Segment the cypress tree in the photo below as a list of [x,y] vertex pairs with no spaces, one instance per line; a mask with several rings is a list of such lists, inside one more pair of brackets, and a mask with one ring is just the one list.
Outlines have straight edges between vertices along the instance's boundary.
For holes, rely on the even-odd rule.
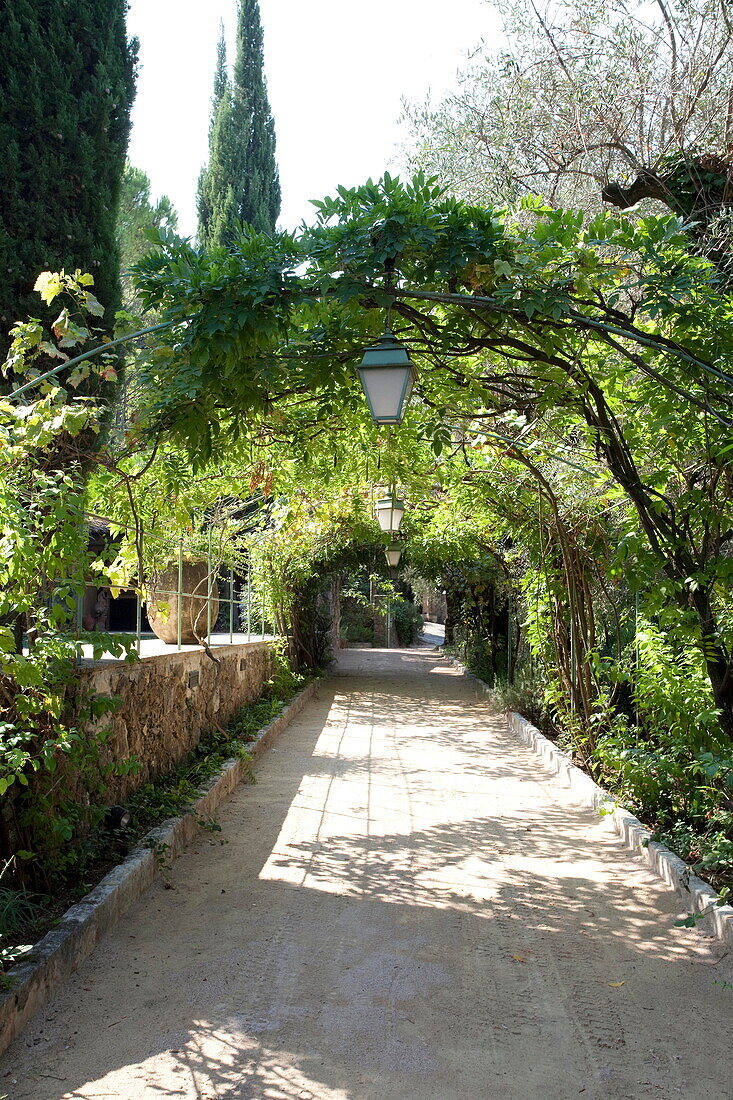
[[211,136],[211,132],[221,100],[228,85],[225,33],[223,21],[220,22],[220,37],[217,46],[217,62],[214,81],[214,88],[209,136]]
[[134,94],[136,42],[128,42],[125,23],[126,0],[13,0],[0,6],[0,39],[3,43],[3,64],[0,68],[0,147],[3,151],[2,193],[0,199],[0,357],[4,358],[8,348],[7,331],[17,320],[45,314],[33,286],[39,271],[80,268],[95,276],[94,292],[106,309],[103,325],[111,329],[120,298],[118,253],[115,238],[115,225]]
[[[216,143],[213,137],[220,119],[225,119],[229,113],[229,84],[227,71],[226,46],[223,21],[220,26],[220,35],[217,47],[217,61],[214,80],[214,88],[209,128],[209,146],[210,152],[221,143],[217,134]],[[215,196],[217,191],[218,175],[215,170],[216,166],[212,159],[209,164],[203,167],[199,175],[197,198],[197,208],[199,220],[199,237],[203,244],[204,226],[210,227],[215,215]],[[226,96],[228,102],[225,110],[220,112],[222,101]]]
[[275,153],[275,131],[268,100],[264,74],[263,39],[258,0],[240,0],[238,12],[237,51],[232,82],[227,79],[223,35],[219,43],[209,139],[209,162],[200,175],[198,196],[199,240],[204,246],[229,245],[236,235],[239,225],[245,223],[260,231],[270,233],[274,231],[280,208],[280,185]]

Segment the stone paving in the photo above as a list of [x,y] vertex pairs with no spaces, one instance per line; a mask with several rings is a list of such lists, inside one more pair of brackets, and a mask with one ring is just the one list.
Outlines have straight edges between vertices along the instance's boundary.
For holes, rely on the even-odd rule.
[[240,789],[220,815],[221,834],[203,834],[161,883],[139,901],[0,1061],[0,1094],[16,1100],[148,1100],[179,1096],[191,1100],[399,1100],[545,1100],[733,1097],[733,973],[727,948],[695,932],[673,928],[677,901],[589,810],[577,806],[528,749],[516,742],[473,685],[435,651],[347,650],[335,675],[257,766],[257,785]]

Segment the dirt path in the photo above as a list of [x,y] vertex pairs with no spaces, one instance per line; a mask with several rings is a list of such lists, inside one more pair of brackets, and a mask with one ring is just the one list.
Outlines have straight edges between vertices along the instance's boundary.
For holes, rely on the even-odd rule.
[[174,866],[171,889],[155,886],[31,1025],[0,1062],[0,1092],[15,1100],[182,1098],[186,1100],[367,1100],[497,1100],[733,1097],[733,999],[731,958],[721,944],[672,927],[676,902],[589,812],[574,807],[529,751],[514,741],[469,683],[432,652],[346,651],[340,671],[258,766],[256,786],[241,789],[221,814],[222,834],[207,835]]

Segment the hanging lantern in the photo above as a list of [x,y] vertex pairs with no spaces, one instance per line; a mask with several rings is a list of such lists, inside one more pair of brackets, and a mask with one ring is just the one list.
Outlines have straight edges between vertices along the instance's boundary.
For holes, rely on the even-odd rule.
[[417,375],[415,367],[411,361],[406,347],[387,330],[378,340],[376,345],[366,349],[358,369],[360,379],[369,407],[372,418],[376,424],[400,424]]
[[375,509],[377,520],[382,531],[390,533],[396,533],[399,529],[405,510],[405,505],[403,501],[391,496],[377,500]]
[[385,548],[385,554],[388,565],[392,567],[398,566],[401,558],[402,550],[401,546],[397,543],[393,543]]

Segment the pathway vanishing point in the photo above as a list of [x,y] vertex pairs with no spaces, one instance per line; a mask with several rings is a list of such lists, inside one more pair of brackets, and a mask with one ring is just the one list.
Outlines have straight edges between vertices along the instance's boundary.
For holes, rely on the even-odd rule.
[[335,675],[259,763],[256,786],[241,788],[220,814],[221,834],[204,833],[170,872],[170,890],[156,883],[31,1024],[0,1061],[0,1095],[12,1100],[293,1100],[525,1100],[733,1098],[733,968],[727,947],[696,932],[674,929],[677,901],[588,809],[578,808],[530,751],[514,739],[473,684],[432,651],[347,650]]

